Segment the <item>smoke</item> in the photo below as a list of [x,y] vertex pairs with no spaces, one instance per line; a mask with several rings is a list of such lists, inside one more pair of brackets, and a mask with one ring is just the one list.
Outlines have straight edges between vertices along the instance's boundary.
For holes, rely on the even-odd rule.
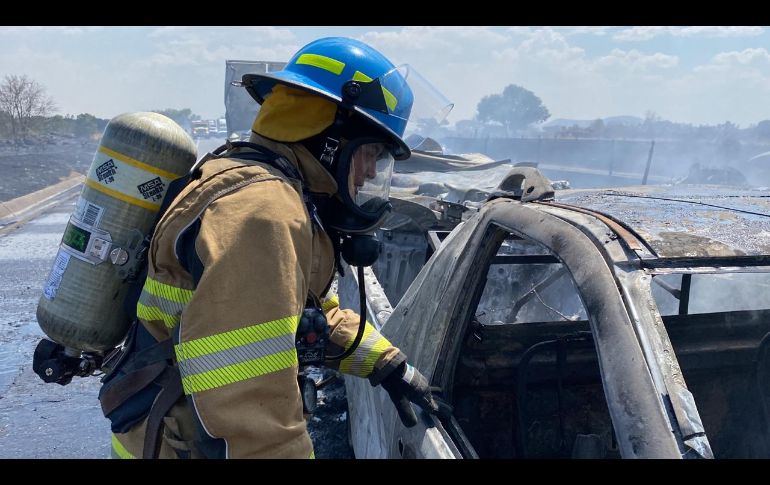
[[[688,308],[688,314],[703,314],[707,313],[770,309],[770,273],[724,273],[722,274],[694,274],[691,278]],[[652,288],[652,294],[661,315],[677,315],[679,310],[679,300],[654,281],[659,280],[681,291],[682,274],[666,274],[655,276]]]

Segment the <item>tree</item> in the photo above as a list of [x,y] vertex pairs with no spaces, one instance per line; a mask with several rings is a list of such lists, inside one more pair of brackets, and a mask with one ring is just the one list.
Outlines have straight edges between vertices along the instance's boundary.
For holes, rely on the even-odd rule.
[[74,128],[74,135],[81,138],[90,137],[103,131],[106,126],[106,120],[99,119],[90,114],[85,113],[77,115]]
[[0,110],[7,112],[10,116],[12,135],[14,139],[20,134],[27,130],[32,117],[44,117],[57,109],[52,98],[46,94],[44,86],[24,75],[6,75],[0,87]]
[[587,132],[592,136],[596,138],[601,138],[605,130],[605,125],[602,119],[598,118],[592,122],[587,129]]
[[770,141],[770,120],[764,120],[759,122],[755,128],[755,135],[761,139]]
[[509,133],[513,130],[523,129],[534,123],[546,121],[550,116],[549,111],[543,104],[541,99],[532,92],[522,87],[512,84],[504,88],[502,94],[495,94],[483,97],[477,106],[477,118],[481,121],[490,121],[497,122],[505,126]]
[[190,108],[177,109],[168,108],[164,110],[154,110],[154,112],[164,115],[171,119],[188,131],[191,130],[191,121],[200,119],[200,115],[193,114]]
[[7,112],[0,110],[0,136],[6,138],[10,135],[11,129],[11,116]]

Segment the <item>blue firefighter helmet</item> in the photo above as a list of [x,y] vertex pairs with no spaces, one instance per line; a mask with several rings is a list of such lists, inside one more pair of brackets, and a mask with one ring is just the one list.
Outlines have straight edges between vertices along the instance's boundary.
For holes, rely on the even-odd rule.
[[397,159],[409,158],[410,151],[403,139],[405,129],[411,113],[414,99],[412,90],[407,82],[408,66],[396,68],[385,56],[365,43],[350,38],[330,37],[316,40],[300,49],[288,62],[283,70],[269,73],[248,74],[243,76],[243,84],[255,100],[261,104],[277,83],[310,91],[333,101],[338,104],[343,103],[343,89],[348,81],[357,81],[363,89],[353,102],[352,109],[374,124],[393,145],[393,156]]

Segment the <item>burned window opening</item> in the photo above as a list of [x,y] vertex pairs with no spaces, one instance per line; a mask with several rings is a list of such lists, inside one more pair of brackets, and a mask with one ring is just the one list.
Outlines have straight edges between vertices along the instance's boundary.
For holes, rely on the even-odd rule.
[[489,261],[486,282],[460,349],[453,382],[452,397],[456,421],[480,458],[561,457],[588,457],[601,458],[620,457],[603,389],[594,343],[589,330],[587,316],[572,278],[564,265],[545,248],[527,239],[506,237]]
[[735,273],[661,274],[654,276],[651,291],[681,368],[681,372],[698,409],[706,435],[716,458],[749,458],[770,456],[770,396],[768,396],[770,367],[768,348],[770,340],[770,298],[766,290],[770,288],[770,273]]

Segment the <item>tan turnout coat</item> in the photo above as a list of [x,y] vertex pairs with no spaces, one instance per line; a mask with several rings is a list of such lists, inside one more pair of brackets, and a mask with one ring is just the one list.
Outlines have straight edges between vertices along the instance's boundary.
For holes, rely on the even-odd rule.
[[[332,244],[326,233],[311,221],[303,201],[300,183],[268,165],[234,159],[213,159],[202,165],[202,176],[186,187],[176,198],[158,224],[150,247],[148,277],[136,310],[142,324],[158,341],[172,336],[185,394],[166,418],[161,458],[220,456],[231,458],[313,458],[313,448],[306,427],[297,380],[298,364],[294,341],[297,325],[309,291],[323,300],[336,353],[351,344],[358,327],[358,314],[338,308],[335,298],[324,298],[335,272]],[[345,373],[372,378],[373,383],[403,360],[403,355],[368,324],[359,349],[340,363],[329,363]],[[335,181],[303,145],[278,143],[255,135],[253,139],[298,166],[310,191],[330,194],[336,191]],[[194,247],[205,269],[194,292],[192,278],[178,262],[174,249],[178,235],[199,217],[202,225]],[[112,434],[113,456],[124,458],[141,457],[146,421],[142,421],[125,434]]]

